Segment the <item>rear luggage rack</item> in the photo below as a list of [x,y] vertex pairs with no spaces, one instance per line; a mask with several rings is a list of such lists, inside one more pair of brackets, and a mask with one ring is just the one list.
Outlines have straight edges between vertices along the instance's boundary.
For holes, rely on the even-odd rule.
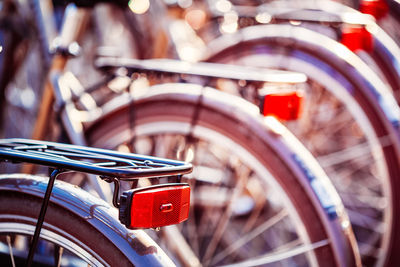
[[0,159],[7,160],[14,162],[24,162],[42,165],[66,171],[72,171],[83,172],[98,175],[103,178],[108,177],[126,181],[133,180],[140,178],[147,178],[171,176],[182,175],[192,171],[192,165],[188,163],[172,160],[148,156],[95,148],[50,142],[24,139],[0,139]]
[[[114,183],[113,205],[119,209],[119,220],[129,229],[156,228],[182,222],[188,218],[190,203],[190,188],[188,184],[180,182],[182,175],[192,171],[192,165],[184,162],[149,156],[127,153],[122,153],[117,151],[51,142],[22,139],[0,139],[0,161],[9,161],[13,163],[30,163],[48,166],[51,172],[34,236],[34,241],[32,246],[34,251],[45,216],[55,179],[59,174],[72,171],[81,172],[98,175],[108,183]],[[162,177],[176,177],[179,183],[167,183],[129,190],[122,193],[120,198],[120,181],[136,181],[141,178],[159,178]]]

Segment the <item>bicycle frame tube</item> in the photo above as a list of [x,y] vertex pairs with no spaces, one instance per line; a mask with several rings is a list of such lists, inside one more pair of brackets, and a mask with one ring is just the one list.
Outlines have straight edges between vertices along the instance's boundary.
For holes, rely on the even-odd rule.
[[[87,25],[87,21],[89,18],[88,12],[91,10],[83,8],[76,9],[78,8],[66,8],[65,19],[60,37],[59,53],[58,53],[53,57],[49,73],[46,81],[41,103],[40,107],[32,135],[32,139],[41,140],[45,139],[45,135],[49,126],[50,116],[52,114],[54,99],[55,101],[53,81],[51,79],[55,74],[63,71],[69,59],[68,49],[69,45],[78,40]],[[25,173],[34,173],[34,165],[24,165],[22,171]],[[83,143],[78,143],[81,145],[86,145]]]
[[89,9],[79,8],[79,9],[70,7],[66,9],[65,19],[60,37],[58,53],[55,56],[52,61],[50,72],[45,87],[41,106],[32,136],[33,139],[44,139],[44,136],[46,128],[46,124],[49,120],[48,117],[50,113],[54,99],[54,90],[52,82],[50,79],[54,72],[60,72],[64,69],[69,57],[68,50],[71,43],[78,41],[87,24]]
[[41,56],[44,58],[44,68],[47,68],[46,69],[50,66],[51,60],[51,55],[49,49],[48,41],[48,37],[46,31],[46,27],[44,22],[43,15],[41,8],[40,1],[36,0],[30,0],[28,4],[29,4],[29,8],[33,11],[34,17],[34,22],[33,27],[35,27],[35,32],[37,32],[39,41],[40,51]]

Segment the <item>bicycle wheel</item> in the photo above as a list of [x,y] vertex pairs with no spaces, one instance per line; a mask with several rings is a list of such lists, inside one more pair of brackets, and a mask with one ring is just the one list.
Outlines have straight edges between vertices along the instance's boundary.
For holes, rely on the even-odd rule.
[[225,265],[240,266],[258,266],[267,264],[296,266],[335,265],[356,265],[357,256],[350,229],[346,225],[346,218],[339,199],[322,171],[308,153],[281,124],[272,118],[265,124],[260,117],[257,107],[240,98],[220,92],[210,88],[187,84],[163,84],[154,87],[131,103],[121,104],[127,97],[123,96],[115,100],[117,107],[102,119],[93,124],[86,132],[88,142],[93,146],[143,153],[190,161],[194,166],[193,174],[184,179],[192,187],[191,207],[189,220],[180,226],[163,228],[160,241],[178,264],[195,266],[200,263],[205,266]]
[[[38,248],[35,254],[33,266],[154,266],[172,265],[172,263],[155,243],[141,231],[129,231],[118,222],[115,210],[102,200],[95,198],[81,189],[65,183],[57,181],[55,184],[43,227],[41,231]],[[2,265],[13,266],[21,266],[25,264],[31,238],[34,232],[43,196],[47,186],[48,178],[28,176],[21,174],[0,176],[0,257]]]
[[307,101],[302,119],[286,124],[311,152],[317,159],[337,189],[349,214],[363,258],[363,263],[369,265],[376,264],[381,265],[385,261],[393,263],[400,260],[395,252],[399,246],[399,200],[395,191],[398,187],[399,163],[399,137],[398,133],[399,109],[393,97],[376,75],[357,57],[343,46],[325,36],[303,28],[284,25],[252,26],[242,30],[236,35],[221,38],[210,45],[212,53],[209,57],[209,61],[234,63],[304,72],[309,78],[306,90]]

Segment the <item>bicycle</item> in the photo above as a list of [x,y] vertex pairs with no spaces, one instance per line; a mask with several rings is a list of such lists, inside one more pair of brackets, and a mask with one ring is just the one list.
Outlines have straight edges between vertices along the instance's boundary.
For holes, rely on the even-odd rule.
[[[191,172],[192,164],[164,159],[71,145],[22,139],[0,139],[0,158],[2,162],[28,162],[49,167],[49,178],[20,174],[0,175],[0,238],[1,244],[0,255],[3,264],[14,266],[27,265],[56,266],[67,265],[80,266],[85,263],[94,266],[172,266],[173,264],[158,246],[144,232],[127,230],[134,229],[155,228],[182,222],[188,218],[190,198],[190,189],[187,184],[179,183],[182,175]],[[85,172],[98,175],[107,182],[115,184],[114,199],[114,209],[107,203],[78,188],[56,180],[58,176],[67,172]],[[160,185],[123,192],[119,197],[119,182],[146,179],[156,179],[161,177],[168,177],[178,183],[165,183]],[[115,208],[118,208],[118,216]]]
[[[53,69],[52,79],[64,126],[73,142],[87,142],[92,145],[124,150],[146,151],[149,155],[169,155],[195,162],[199,172],[188,180],[192,187],[196,186],[192,211],[197,215],[190,218],[188,223],[183,226],[182,234],[174,228],[164,228],[163,233],[174,238],[163,238],[169,246],[168,250],[175,260],[185,264],[202,263],[206,264],[233,263],[253,264],[281,262],[291,264],[307,262],[311,264],[358,265],[357,249],[339,199],[325,175],[302,145],[276,120],[269,118],[264,123],[257,107],[239,98],[202,86],[190,84],[166,84],[135,91],[137,95],[132,98],[128,92],[102,106],[102,114],[97,113],[98,109],[90,109],[88,96],[71,73],[64,73],[59,69]],[[265,247],[248,251],[249,246],[255,248],[258,242],[266,243]],[[88,114],[94,116],[83,116],[90,119],[83,123],[76,114]],[[198,227],[199,235],[194,237],[190,227]],[[240,242],[230,245],[225,238],[233,238]],[[223,214],[223,224],[218,224],[219,214]],[[108,77],[113,79],[120,74],[112,72]],[[167,73],[158,69],[149,72]],[[211,179],[207,176],[209,172],[216,178]],[[222,197],[214,201],[212,195]],[[137,67],[135,73],[144,71]],[[238,203],[245,203],[244,209]],[[257,256],[265,257],[255,260]],[[276,233],[281,233],[277,239]]]

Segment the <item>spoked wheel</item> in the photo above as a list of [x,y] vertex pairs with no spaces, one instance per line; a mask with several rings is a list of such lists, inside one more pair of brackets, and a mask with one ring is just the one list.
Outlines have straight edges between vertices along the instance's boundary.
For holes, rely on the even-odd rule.
[[399,170],[398,157],[398,136],[395,131],[398,108],[390,95],[382,97],[384,91],[377,78],[362,62],[342,46],[323,36],[305,29],[279,25],[264,26],[245,29],[242,34],[247,37],[240,43],[233,42],[209,58],[214,61],[263,67],[269,67],[304,72],[309,78],[305,88],[306,103],[302,117],[298,121],[287,123],[288,127],[314,155],[334,184],[343,201],[351,220],[363,258],[363,263],[368,265],[381,264],[390,256],[390,247],[397,242],[393,234],[397,231],[395,225],[399,224],[397,215],[398,199],[392,194],[396,187]]
[[[33,266],[110,266],[108,265],[129,266],[132,264],[123,254],[104,234],[94,227],[89,224],[86,217],[71,213],[66,207],[51,203],[48,208],[44,225],[41,232],[37,250],[33,259]],[[19,192],[9,191],[2,189],[0,196],[0,260],[4,266],[25,266],[31,241],[35,230],[36,224],[42,201],[42,198]],[[20,186],[24,188],[28,185],[21,180]],[[29,180],[29,182],[40,184],[35,180]],[[18,181],[14,175],[11,180]],[[5,178],[2,177],[4,181],[0,181],[4,185]],[[81,201],[82,207],[85,201]]]
[[[285,128],[271,117],[267,124],[262,123],[256,107],[241,99],[199,86],[170,84],[151,88],[149,94],[128,105],[122,106],[91,127],[87,133],[88,139],[93,146],[109,148],[189,161],[194,165],[194,172],[185,178],[192,188],[191,210],[188,221],[180,225],[162,229],[159,239],[176,262],[183,266],[195,266],[201,264],[205,266],[259,266],[268,264],[306,266],[338,264],[351,265],[357,261],[349,228],[343,232],[346,222],[340,201],[322,172],[309,157],[310,156]],[[327,202],[321,204],[322,195]]]
[[[60,236],[46,231],[40,240],[40,247],[41,251],[35,255],[34,266],[103,266],[100,262],[85,252],[83,248],[75,244],[71,244],[66,240]],[[30,241],[35,230],[34,226],[24,221],[26,218],[21,220],[21,222],[15,222],[11,224],[7,223],[7,226],[3,226],[0,222],[0,226],[6,233],[0,235],[1,253],[0,251],[1,262],[9,264],[6,266],[24,266],[28,255]],[[56,243],[51,241],[52,237],[56,239]]]

